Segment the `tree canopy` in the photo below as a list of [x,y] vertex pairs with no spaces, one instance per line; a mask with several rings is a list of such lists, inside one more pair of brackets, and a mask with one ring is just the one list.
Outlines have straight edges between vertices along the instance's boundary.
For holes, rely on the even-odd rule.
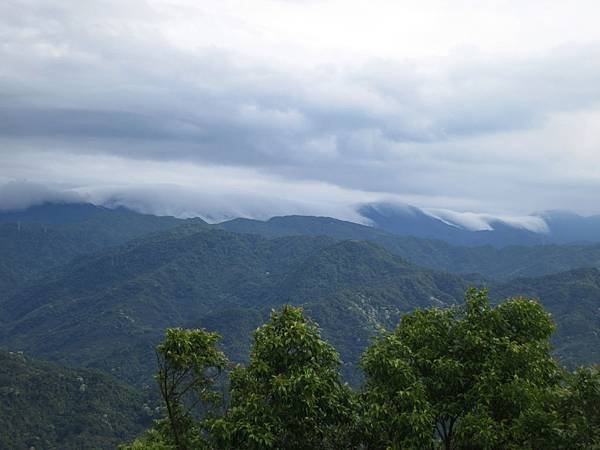
[[231,373],[231,401],[228,414],[216,427],[223,448],[267,449],[274,448],[296,450],[321,447],[327,449],[343,448],[343,443],[353,422],[354,408],[353,397],[349,387],[341,382],[338,370],[340,363],[339,356],[333,347],[321,339],[318,328],[304,317],[301,309],[287,306],[280,311],[274,311],[269,322],[256,331],[248,367],[238,367]]
[[422,310],[404,316],[394,332],[380,336],[365,353],[362,364],[366,375],[364,396],[366,428],[370,430],[377,445],[407,448],[430,448],[432,436],[447,450],[461,448],[522,448],[522,437],[515,432],[520,420],[541,405],[539,400],[544,392],[559,382],[562,373],[550,353],[549,338],[554,328],[550,317],[537,302],[525,299],[512,299],[492,308],[486,292],[471,289],[467,292],[465,304],[459,307]]
[[166,404],[167,418],[141,440],[126,449],[153,448],[157,450],[200,448],[231,449],[431,449],[455,450],[546,449],[600,449],[600,369],[583,368],[571,373],[562,368],[551,355],[550,337],[554,329],[553,321],[537,301],[524,298],[510,299],[495,306],[491,304],[486,290],[469,289],[461,306],[423,309],[404,316],[394,331],[381,333],[363,355],[364,384],[358,393],[342,382],[339,371],[341,362],[335,349],[321,338],[317,325],[305,317],[302,309],[288,306],[272,313],[269,322],[257,329],[248,365],[235,367],[230,374],[228,402],[221,416],[202,418],[192,413],[184,398],[188,392],[195,392],[195,403],[205,404],[203,411],[214,403],[214,374],[228,366],[225,358],[216,347],[219,335],[198,330],[169,329],[165,342],[158,349],[160,365],[158,379]]

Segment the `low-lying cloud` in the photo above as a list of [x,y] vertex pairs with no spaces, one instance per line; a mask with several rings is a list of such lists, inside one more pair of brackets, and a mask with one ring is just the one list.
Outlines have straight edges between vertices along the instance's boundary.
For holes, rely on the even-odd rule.
[[0,210],[21,210],[46,203],[81,203],[89,200],[86,196],[82,195],[78,192],[67,189],[55,188],[41,184],[29,182],[18,182],[12,181],[0,186]]
[[489,231],[494,230],[495,223],[502,222],[514,227],[538,233],[548,233],[550,230],[544,218],[536,215],[522,216],[500,216],[487,214],[468,212],[458,212],[449,210],[433,209],[425,209],[424,212],[433,217],[453,226],[472,231]]

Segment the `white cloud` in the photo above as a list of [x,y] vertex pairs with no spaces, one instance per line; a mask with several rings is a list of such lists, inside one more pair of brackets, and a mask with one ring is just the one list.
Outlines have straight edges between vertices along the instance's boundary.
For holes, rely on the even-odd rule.
[[473,231],[487,231],[494,230],[494,223],[499,222],[503,222],[516,228],[520,228],[537,233],[549,233],[549,228],[543,217],[533,216],[515,216],[497,215],[467,212],[458,212],[445,209],[425,209],[424,212],[433,217],[453,226]]

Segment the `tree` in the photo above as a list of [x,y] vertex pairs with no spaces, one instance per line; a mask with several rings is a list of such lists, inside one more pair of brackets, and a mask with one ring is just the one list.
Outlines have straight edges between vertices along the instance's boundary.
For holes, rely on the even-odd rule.
[[156,428],[167,436],[177,450],[208,448],[208,443],[204,436],[204,431],[207,425],[201,418],[206,419],[222,400],[222,396],[214,389],[221,373],[227,365],[227,360],[223,353],[216,348],[221,337],[217,334],[198,329],[188,330],[179,328],[167,329],[165,341],[157,347],[158,372],[157,379],[167,414],[167,421]]
[[567,449],[600,449],[600,366],[593,367],[583,367],[568,375],[566,386],[566,394],[558,405],[558,409],[562,414],[562,427],[565,431],[566,441],[562,448]]
[[220,448],[269,449],[307,449],[316,448],[331,449],[344,448],[355,416],[355,406],[351,392],[347,385],[341,383],[338,368],[340,364],[339,356],[332,346],[321,339],[318,328],[305,318],[301,309],[286,305],[281,311],[272,312],[270,321],[255,331],[249,366],[236,368],[231,374],[231,403],[227,416],[218,422],[212,430],[217,434]]
[[403,317],[395,331],[381,334],[366,351],[361,362],[365,372],[365,383],[359,397],[339,380],[340,359],[333,347],[321,339],[317,326],[305,318],[302,309],[289,306],[272,312],[270,321],[255,331],[249,365],[237,366],[231,374],[229,407],[220,418],[211,413],[222,399],[214,388],[228,361],[216,347],[219,335],[201,330],[171,329],[157,351],[159,366],[158,380],[168,415],[143,437],[122,449],[185,450],[205,448],[263,450],[338,449],[345,448],[423,450],[535,450],[600,450],[600,367],[582,368],[568,374],[550,355],[549,338],[555,326],[538,302],[522,298],[510,299],[492,308],[486,292],[472,289],[467,292],[464,305],[443,309],[418,310]]
[[542,405],[539,409],[531,411],[519,420],[520,424],[518,431],[529,448],[547,448],[555,450],[600,450],[600,367],[582,367],[571,373],[565,372],[563,381],[553,389],[547,390],[544,394]]
[[491,307],[486,291],[472,289],[467,292],[464,306],[441,309],[419,310],[403,317],[395,332],[380,336],[365,353],[361,363],[366,375],[363,422],[373,432],[367,436],[366,445],[377,448],[385,447],[398,448],[491,449],[523,448],[523,436],[516,432],[520,418],[540,409],[544,391],[558,385],[562,373],[550,352],[549,338],[554,328],[550,317],[537,302],[521,298],[508,300],[495,308]]

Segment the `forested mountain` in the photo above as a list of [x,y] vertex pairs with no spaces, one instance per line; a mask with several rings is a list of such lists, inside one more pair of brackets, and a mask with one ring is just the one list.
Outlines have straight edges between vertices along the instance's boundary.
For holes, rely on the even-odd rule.
[[557,243],[580,242],[596,242],[600,241],[600,215],[596,215],[585,217],[566,211],[549,211],[539,214],[547,224],[551,232],[551,237],[552,241]]
[[186,221],[170,217],[159,217],[141,214],[126,210],[115,210],[83,204],[65,205],[46,204],[22,211],[10,212],[0,212],[0,288],[0,297],[47,271],[67,263],[78,256],[92,253],[114,245],[122,244],[134,238],[188,224],[201,226],[205,223],[200,218]]
[[[113,211],[115,211],[88,203],[59,203],[50,202],[32,206],[28,208],[20,210],[10,210],[0,211],[0,222],[5,223],[35,223],[49,225],[56,225],[82,222],[99,215]],[[103,217],[108,216],[104,214]]]
[[[489,246],[469,247],[451,245],[443,241],[395,235],[376,228],[326,217],[286,216],[263,221],[238,219],[211,226],[233,232],[257,234],[270,238],[289,236],[328,236],[337,240],[364,240],[376,243],[392,253],[420,266],[460,274],[478,273],[488,278],[501,279],[538,276],[583,267],[600,267],[600,245],[558,245],[494,247]],[[0,213],[0,246],[3,256],[0,260],[0,292],[4,294],[49,270],[67,263],[77,256],[94,253],[108,247],[124,243],[138,237],[183,226],[210,227],[200,219],[185,220],[141,214],[126,210],[114,210],[88,205],[43,205],[19,212]]]
[[[227,337],[225,348],[233,360],[245,360],[250,333],[266,316],[270,308],[286,303],[304,305],[309,314],[323,327],[324,334],[340,351],[347,366],[346,375],[356,380],[355,363],[370,338],[380,326],[391,328],[402,314],[419,307],[461,302],[465,288],[476,281],[417,267],[374,244],[355,240],[342,241],[322,236],[292,236],[268,239],[256,235],[235,233],[209,228],[202,224],[182,227],[136,240],[92,255],[80,257],[19,291],[0,304],[0,316],[5,323],[0,338],[0,344],[8,348],[29,352],[61,362],[106,370],[125,380],[139,384],[149,383],[153,367],[152,350],[165,328],[172,326],[203,326],[220,332]],[[585,298],[578,295],[576,290],[554,288],[549,309],[554,310],[554,304],[568,304],[575,314],[585,314],[584,309],[600,297],[595,284]],[[535,291],[533,287],[550,285],[547,279],[525,281],[530,291],[521,293],[518,282],[497,285],[492,281],[486,282],[505,297],[520,294],[538,296],[546,305],[548,293]],[[572,327],[562,325],[562,320],[573,320],[571,315],[557,314],[559,326],[556,342],[562,348],[579,335]],[[593,351],[570,352],[570,363],[587,362],[596,357]],[[548,277],[558,285],[580,285],[569,275],[560,274]]]
[[[362,379],[356,363],[378,329],[393,329],[403,315],[420,308],[461,303],[466,288],[472,284],[489,286],[494,301],[518,295],[539,298],[558,324],[553,340],[558,358],[570,367],[599,362],[600,309],[600,249],[600,245],[557,245],[498,247],[459,247],[437,240],[398,236],[376,228],[330,218],[294,216],[277,217],[265,222],[239,219],[211,226],[202,221],[149,216],[123,210],[63,205],[53,212],[65,215],[53,219],[52,206],[1,216],[0,222],[0,347],[26,354],[25,362],[12,354],[5,366],[23,374],[21,381],[47,372],[72,370],[31,361],[29,355],[71,366],[99,369],[151,393],[156,366],[154,348],[169,327],[201,327],[219,332],[224,338],[223,349],[233,362],[246,362],[253,330],[267,319],[271,310],[285,304],[302,305],[308,316],[318,323],[325,337],[341,352],[343,376],[356,385]],[[47,442],[65,442],[59,448],[78,448],[79,434],[60,435],[41,430],[39,436]],[[116,437],[136,428],[138,409],[123,410],[130,420],[114,430]],[[40,384],[40,396],[53,397],[62,377],[50,385]],[[130,398],[111,377],[100,379],[107,386],[114,386],[117,399]],[[88,429],[101,442],[117,442],[103,432],[82,424],[81,433]],[[23,398],[22,409],[36,411],[34,401]],[[9,439],[32,436],[17,429]],[[55,425],[56,421],[43,416],[39,422]],[[68,386],[63,388],[65,398],[74,398]],[[128,389],[134,404],[141,398]]]
[[154,413],[144,402],[143,396],[109,376],[95,371],[67,368],[33,359],[26,355],[0,351],[0,449],[44,449],[79,450],[114,449],[118,443],[134,437],[150,424]]
[[508,297],[521,296],[539,299],[547,310],[552,314],[553,319],[557,324],[558,330],[553,339],[556,355],[563,363],[572,368],[581,364],[600,363],[600,269],[578,269],[570,271],[545,276],[537,278],[522,278],[493,286],[491,291],[494,298],[500,300]]
[[[247,335],[272,307],[285,303],[304,304],[323,325],[325,333],[337,337],[343,357],[348,361],[355,361],[359,349],[376,330],[377,325],[392,325],[402,313],[418,307],[459,301],[466,283],[458,277],[420,269],[372,244],[358,241],[337,241],[324,237],[289,237],[270,240],[253,235],[235,234],[223,231],[186,228],[151,236],[89,257],[82,257],[9,298],[0,305],[1,315],[6,323],[1,336],[2,345],[73,364],[101,368],[130,381],[140,383],[142,375],[152,373],[154,363],[150,353],[166,327],[181,325],[211,325],[219,331],[234,329]],[[235,357],[245,354],[245,343],[230,342]]]
[[236,232],[257,234],[267,237],[276,237],[298,235],[318,236],[324,235],[339,239],[365,240],[376,243],[391,252],[415,264],[437,270],[460,274],[478,273],[486,277],[496,279],[508,279],[520,277],[534,277],[583,267],[600,267],[600,245],[551,245],[494,247],[489,245],[473,247],[455,246],[439,240],[397,236],[376,228],[325,217],[287,216],[273,218],[267,221],[259,221],[247,219],[237,219],[219,224],[217,227]]

